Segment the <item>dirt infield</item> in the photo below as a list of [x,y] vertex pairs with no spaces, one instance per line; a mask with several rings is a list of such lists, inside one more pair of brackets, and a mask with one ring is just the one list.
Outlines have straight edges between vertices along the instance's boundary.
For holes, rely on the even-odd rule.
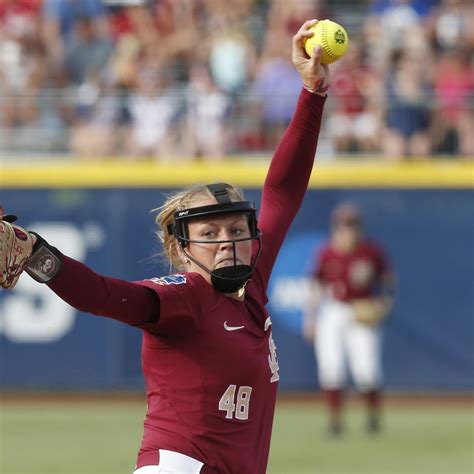
[[[145,393],[133,391],[85,392],[10,391],[0,391],[0,405],[37,403],[52,404],[56,403],[65,404],[71,403],[78,404],[121,404],[125,403],[138,404],[146,404]],[[425,406],[474,407],[474,394],[470,393],[418,392],[387,392],[384,396],[386,406],[412,406],[416,407]],[[278,398],[278,403],[319,404],[324,402],[321,395],[315,392],[281,392]],[[351,404],[356,404],[362,401],[357,394],[349,393],[346,400]]]

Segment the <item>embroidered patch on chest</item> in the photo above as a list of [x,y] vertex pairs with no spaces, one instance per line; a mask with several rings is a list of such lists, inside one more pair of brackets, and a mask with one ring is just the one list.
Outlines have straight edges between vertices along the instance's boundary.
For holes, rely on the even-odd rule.
[[176,285],[185,284],[187,280],[186,281],[186,276],[181,274],[173,274],[175,275],[170,275],[163,277],[157,278],[157,277],[149,279],[148,281],[151,281],[156,284],[163,285]]

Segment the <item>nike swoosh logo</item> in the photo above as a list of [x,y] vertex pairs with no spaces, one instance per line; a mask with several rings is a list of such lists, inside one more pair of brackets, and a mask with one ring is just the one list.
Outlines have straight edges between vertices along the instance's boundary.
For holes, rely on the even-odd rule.
[[234,331],[239,330],[244,328],[246,326],[231,326],[227,325],[227,321],[225,321],[224,324],[224,329],[228,331]]

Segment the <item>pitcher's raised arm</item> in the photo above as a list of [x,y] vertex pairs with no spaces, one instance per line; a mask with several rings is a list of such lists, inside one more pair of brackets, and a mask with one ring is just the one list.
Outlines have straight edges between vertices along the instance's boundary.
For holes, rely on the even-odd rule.
[[309,30],[318,20],[306,21],[293,39],[293,47],[292,60],[303,81],[303,89],[300,95],[294,115],[273,156],[263,189],[259,218],[259,227],[262,232],[262,251],[258,268],[259,273],[266,286],[275,260],[284,238],[302,202],[312,170],[320,130],[322,113],[329,82],[328,66],[321,64],[322,49],[318,46],[314,48],[312,57],[308,57],[304,49],[304,40],[313,34]]

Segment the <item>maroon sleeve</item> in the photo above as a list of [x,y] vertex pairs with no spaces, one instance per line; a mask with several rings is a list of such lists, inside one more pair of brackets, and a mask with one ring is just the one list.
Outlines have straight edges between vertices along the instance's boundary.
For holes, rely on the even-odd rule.
[[160,302],[155,292],[143,286],[122,280],[103,276],[96,273],[85,265],[64,255],[61,270],[56,277],[48,286],[63,300],[80,311],[86,312],[115,319],[133,326],[140,326],[151,321],[158,320],[160,312]]
[[154,335],[165,336],[171,335],[174,337],[192,334],[200,328],[201,318],[204,312],[204,308],[212,308],[214,301],[212,287],[199,273],[186,273],[145,280],[136,283],[149,289],[159,295],[160,305],[160,314],[159,321],[151,322],[140,327]]
[[262,250],[257,270],[266,288],[276,258],[285,236],[291,224],[299,209],[306,191],[313,165],[319,133],[325,97],[313,94],[303,89],[300,95],[294,116],[280,142],[272,159],[262,192],[262,198],[258,222],[262,235]]

